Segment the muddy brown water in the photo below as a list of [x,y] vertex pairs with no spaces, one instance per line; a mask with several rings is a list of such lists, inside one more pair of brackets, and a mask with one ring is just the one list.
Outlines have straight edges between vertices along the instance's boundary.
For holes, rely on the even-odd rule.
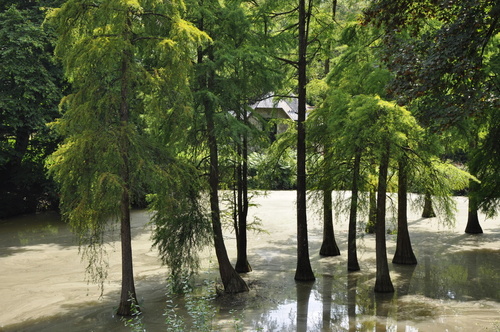
[[[419,263],[415,266],[400,266],[389,263],[393,283],[396,290],[394,294],[375,294],[373,290],[375,273],[374,235],[360,233],[358,240],[358,256],[361,272],[346,273],[347,216],[342,214],[336,217],[335,234],[342,256],[321,258],[318,254],[322,239],[322,227],[319,217],[312,212],[309,216],[309,235],[311,263],[316,276],[315,283],[296,283],[293,279],[296,262],[295,213],[295,192],[283,191],[253,198],[258,205],[251,208],[250,215],[259,218],[266,233],[249,233],[249,261],[254,271],[243,276],[251,288],[249,293],[218,297],[211,301],[215,312],[212,329],[218,331],[500,331],[500,218],[489,219],[481,218],[484,235],[464,235],[466,219],[466,199],[457,197],[458,208],[455,226],[445,226],[446,220],[420,218],[416,210],[410,215],[409,226],[413,247]],[[55,212],[0,220],[0,331],[131,331],[113,314],[119,299],[120,277],[118,231],[109,233],[107,251],[109,273],[102,298],[97,286],[85,280],[85,261],[81,260],[72,234]],[[165,282],[169,270],[162,266],[155,250],[151,248],[149,218],[146,211],[134,211],[132,215],[134,261],[137,292],[144,316],[146,331],[166,331],[164,312],[167,300]],[[214,251],[208,248],[203,254],[203,264],[197,284],[202,285],[204,280],[218,280]],[[226,245],[233,263],[236,256],[234,234],[226,230]],[[396,235],[387,235],[389,262],[394,254]],[[185,314],[179,301],[179,315]],[[388,228],[395,228],[389,221]]]

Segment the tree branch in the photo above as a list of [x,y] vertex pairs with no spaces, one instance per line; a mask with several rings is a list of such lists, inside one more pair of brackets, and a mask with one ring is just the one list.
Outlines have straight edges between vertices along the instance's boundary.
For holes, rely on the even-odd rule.
[[278,60],[286,63],[287,64],[291,65],[296,68],[298,67],[298,63],[297,61],[293,61],[285,58],[277,57],[279,56],[274,56],[274,58]]

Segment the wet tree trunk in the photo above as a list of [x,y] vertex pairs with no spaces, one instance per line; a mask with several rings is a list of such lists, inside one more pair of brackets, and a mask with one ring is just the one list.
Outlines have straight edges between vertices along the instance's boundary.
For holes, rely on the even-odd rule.
[[436,215],[433,207],[431,194],[428,192],[426,192],[424,196],[424,206],[422,214],[422,218],[431,218],[436,217]]
[[297,136],[297,264],[295,276],[295,280],[302,281],[310,281],[315,280],[314,274],[311,267],[309,255],[307,227],[306,202],[306,138],[305,123],[306,111],[306,87],[307,81],[306,76],[307,60],[306,62],[307,40],[307,16],[305,5],[305,0],[299,0],[299,22],[298,26],[299,34],[298,84],[298,113]]
[[350,211],[349,221],[348,238],[348,271],[356,271],[360,270],[357,256],[356,233],[357,215],[358,197],[359,193],[358,184],[360,169],[361,153],[357,151],[355,158],[353,168],[352,191]]
[[408,183],[407,172],[407,162],[405,157],[402,157],[399,162],[398,185],[398,227],[396,251],[392,261],[395,264],[401,264],[412,265],[417,264],[417,260],[412,249],[412,247],[408,229],[407,212],[407,187]]
[[382,155],[380,163],[378,183],[377,206],[376,238],[376,275],[375,292],[385,293],[394,292],[394,288],[390,276],[387,258],[386,245],[386,228],[385,224],[386,210],[386,204],[387,182],[389,164],[390,150],[390,146],[387,144],[386,148]]
[[[132,314],[132,304],[138,304],[135,289],[133,270],[132,248],[131,241],[130,204],[130,182],[129,157],[129,149],[128,140],[125,136],[121,141],[121,153],[123,161],[122,172],[121,176],[124,183],[122,198],[120,203],[121,217],[121,246],[122,268],[122,283],[120,301],[117,313],[118,315],[129,316]],[[124,58],[122,62],[121,94],[120,119],[122,126],[126,126],[129,121],[129,107],[128,103],[129,95],[129,79],[127,54],[124,54]]]
[[333,220],[332,201],[332,190],[328,189],[323,191],[323,240],[322,245],[320,249],[320,255],[325,256],[336,256],[340,255],[340,251],[336,243],[334,232]]
[[[252,269],[248,261],[247,252],[247,220],[249,203],[248,198],[248,143],[246,134],[244,134],[242,138],[242,144],[239,152],[241,161],[238,162],[237,173],[237,216],[238,224],[236,236],[237,236],[237,261],[235,265],[235,270],[239,273],[246,273],[252,271]],[[247,124],[246,115],[243,115],[244,119],[243,120],[245,124]]]

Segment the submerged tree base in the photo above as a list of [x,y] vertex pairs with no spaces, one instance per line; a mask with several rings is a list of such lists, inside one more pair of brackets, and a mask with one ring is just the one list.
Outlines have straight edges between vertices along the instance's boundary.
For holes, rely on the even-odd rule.
[[467,227],[466,225],[465,233],[470,234],[482,234],[483,232],[482,228],[480,225],[478,216],[477,211],[469,211],[468,218]]
[[312,270],[313,269],[308,269],[299,271],[299,269],[297,269],[294,279],[297,281],[302,282],[312,282],[316,280],[316,279]]
[[386,280],[377,280],[375,286],[374,291],[377,293],[390,293],[394,292],[394,287],[390,279]]
[[252,271],[252,269],[250,265],[247,260],[245,263],[240,263],[238,260],[235,266],[235,268],[236,272],[241,273],[247,273]]
[[233,272],[230,277],[223,281],[224,287],[224,291],[225,293],[234,294],[239,293],[246,292],[250,291],[246,283],[236,271]]
[[329,241],[330,242],[323,242],[319,254],[322,256],[338,256],[341,254],[339,249],[335,241],[335,239],[333,242]]
[[417,265],[417,263],[418,263],[416,258],[414,255],[410,256],[406,256],[400,255],[397,256],[395,255],[392,261],[393,264],[406,265]]

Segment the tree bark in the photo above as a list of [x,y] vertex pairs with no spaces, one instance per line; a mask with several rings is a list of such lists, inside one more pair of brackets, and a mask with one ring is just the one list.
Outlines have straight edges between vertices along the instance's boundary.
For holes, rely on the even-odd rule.
[[323,240],[322,245],[320,249],[320,255],[325,256],[336,256],[340,255],[340,251],[336,243],[334,232],[333,220],[332,201],[332,190],[328,189],[323,191],[323,212],[324,216],[323,221]]
[[130,201],[128,188],[125,188],[121,204],[121,240],[122,262],[122,280],[120,302],[117,312],[118,315],[125,316],[132,316],[132,300],[137,306],[138,304],[135,288],[132,253],[130,217]]
[[375,229],[377,212],[377,204],[376,193],[374,189],[371,189],[369,193],[369,206],[368,221],[365,228],[365,232],[371,234],[375,233]]
[[478,211],[478,205],[476,196],[479,189],[479,185],[475,180],[470,180],[469,183],[468,206],[468,218],[465,233],[472,234],[482,234],[483,232],[482,228],[479,222]]
[[305,0],[299,0],[299,22],[298,26],[299,32],[299,48],[298,71],[298,113],[297,136],[297,264],[295,276],[295,280],[302,281],[311,281],[315,279],[310,263],[308,243],[306,207],[306,133],[305,129],[306,105],[306,71],[307,63],[306,59],[307,43],[307,15],[305,5]]
[[220,212],[218,192],[219,180],[218,157],[217,139],[215,135],[215,126],[212,107],[208,102],[204,103],[207,126],[207,132],[210,160],[209,182],[210,186],[210,200],[212,224],[214,235],[214,244],[219,267],[219,271],[225,292],[230,293],[235,293],[244,292],[249,290],[245,282],[234,269],[229,260],[223,238],[222,228],[220,216]]
[[422,214],[422,218],[431,218],[436,217],[436,215],[433,207],[431,194],[427,192],[426,192],[424,196],[424,206]]
[[121,172],[121,176],[124,184],[123,192],[120,204],[121,216],[121,227],[122,275],[122,282],[120,302],[117,312],[118,315],[129,316],[132,314],[132,300],[138,305],[135,289],[133,270],[133,266],[130,217],[130,180],[129,157],[129,146],[125,128],[128,124],[129,118],[129,81],[128,54],[124,52],[121,69],[122,74],[121,85],[120,117],[122,133],[123,137],[120,142],[122,151],[121,152],[122,160],[123,164]]
[[[243,135],[241,149],[239,149],[241,159],[238,163],[237,178],[237,189],[238,193],[237,202],[237,216],[238,220],[237,243],[237,260],[235,266],[235,270],[239,273],[246,273],[252,271],[252,269],[248,261],[247,248],[247,220],[249,203],[248,198],[248,141],[245,133]],[[243,120],[246,125],[247,123],[246,110],[244,110]]]
[[[478,211],[479,206],[478,195],[480,188],[480,184],[470,178],[469,182],[468,201],[468,218],[465,233],[472,234],[479,234],[484,233],[482,229],[479,222]],[[469,171],[471,175],[476,176],[477,174],[477,161],[474,160],[474,157],[470,157],[469,164]],[[475,139],[471,139],[469,146],[470,151],[476,150],[478,145],[478,138],[476,135]]]
[[417,264],[417,260],[413,252],[408,228],[407,213],[407,186],[408,182],[407,171],[407,164],[405,157],[402,157],[399,162],[398,185],[398,229],[396,250],[392,262],[396,264],[401,264],[412,265]]
[[386,209],[386,204],[387,182],[389,164],[390,150],[389,144],[388,143],[382,155],[380,164],[378,184],[377,205],[376,239],[376,281],[374,291],[376,292],[385,293],[394,292],[394,288],[390,276],[387,258],[386,245],[386,229],[385,225]]
[[355,158],[353,168],[352,193],[349,219],[348,238],[348,271],[356,271],[360,270],[357,256],[356,235],[357,211],[359,189],[358,188],[358,183],[360,170],[361,154],[360,152],[357,152]]

